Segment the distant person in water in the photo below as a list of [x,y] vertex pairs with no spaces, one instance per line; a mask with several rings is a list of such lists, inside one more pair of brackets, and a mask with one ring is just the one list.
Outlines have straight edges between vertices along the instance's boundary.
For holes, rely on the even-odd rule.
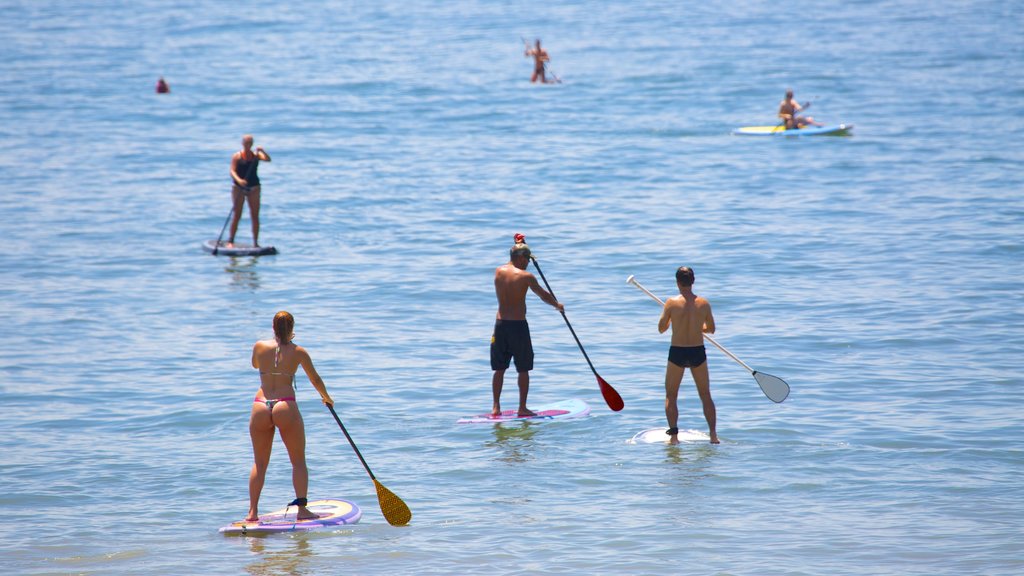
[[704,415],[709,427],[710,443],[719,444],[716,429],[716,409],[711,396],[709,375],[702,333],[714,334],[715,325],[710,303],[704,298],[696,295],[692,290],[695,278],[692,269],[681,266],[676,272],[676,281],[680,295],[666,300],[658,326],[659,332],[663,333],[672,325],[672,335],[665,380],[665,410],[669,428],[666,432],[672,444],[678,444],[678,391],[686,368],[690,368],[703,408]]
[[527,309],[525,301],[527,290],[531,290],[546,303],[563,312],[564,308],[553,295],[540,286],[535,276],[526,270],[529,264],[531,252],[522,234],[515,234],[514,244],[510,250],[510,261],[496,269],[494,282],[498,305],[495,324],[490,347],[490,360],[493,373],[492,383],[493,401],[492,415],[497,416],[501,414],[500,399],[505,373],[513,359],[518,374],[519,402],[517,412],[519,416],[532,416],[536,414],[526,407],[529,388],[529,371],[533,369],[534,355],[530,333],[526,318]]
[[784,99],[780,104],[778,116],[783,122],[787,130],[803,128],[808,125],[821,126],[824,125],[817,122],[811,117],[800,116],[799,113],[804,107],[799,104],[794,98],[794,94],[792,90],[787,90]]
[[301,366],[312,385],[320,395],[325,405],[334,404],[307,351],[293,342],[294,317],[286,311],[280,311],[273,318],[274,339],[257,341],[252,350],[252,366],[260,372],[260,385],[252,407],[249,427],[254,456],[249,482],[250,506],[246,521],[258,521],[258,504],[271,455],[275,432],[279,431],[292,465],[292,478],[296,499],[289,505],[298,507],[297,517],[302,520],[319,517],[307,509],[308,471],[305,460],[305,444],[304,423],[296,401],[295,380],[296,370]]
[[533,73],[531,77],[531,83],[536,83],[538,80],[542,83],[547,83],[546,74],[546,63],[551,60],[547,52],[542,48],[540,39],[536,39],[535,46],[531,49],[528,44],[524,56],[533,56],[535,65]]
[[269,154],[262,147],[256,147],[255,152],[251,149],[254,141],[252,135],[243,135],[242,141],[243,149],[235,153],[231,160],[232,194],[233,210],[229,237],[225,246],[230,247],[234,246],[235,237],[242,213],[243,204],[248,200],[252,228],[253,246],[259,246],[258,239],[260,225],[259,218],[261,187],[258,172],[259,161],[271,162]]
[[156,90],[155,88],[156,93],[164,94],[170,92],[170,88],[169,86],[163,77],[160,77],[156,85]]

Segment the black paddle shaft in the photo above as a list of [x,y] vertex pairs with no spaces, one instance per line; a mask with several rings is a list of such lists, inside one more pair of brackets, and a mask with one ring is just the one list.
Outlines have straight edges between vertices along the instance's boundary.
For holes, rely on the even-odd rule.
[[[567,317],[564,310],[559,310],[562,316],[584,357],[595,376],[600,377],[593,365]],[[552,297],[555,297],[554,293],[544,275],[536,259],[531,255],[530,257],[533,263],[541,277],[549,293],[551,293]]]
[[372,472],[344,425],[331,404],[327,404],[328,408],[346,437],[371,479],[376,480],[375,476]]

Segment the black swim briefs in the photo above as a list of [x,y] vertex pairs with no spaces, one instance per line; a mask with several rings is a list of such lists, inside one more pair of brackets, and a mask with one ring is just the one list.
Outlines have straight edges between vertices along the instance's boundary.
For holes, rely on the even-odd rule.
[[510,364],[510,360],[514,359],[517,372],[527,372],[533,369],[534,355],[528,324],[526,320],[496,320],[490,348],[491,370],[506,370]]
[[687,347],[671,346],[669,351],[668,360],[674,364],[683,368],[701,366],[706,360],[706,352],[705,348],[702,344],[701,346]]

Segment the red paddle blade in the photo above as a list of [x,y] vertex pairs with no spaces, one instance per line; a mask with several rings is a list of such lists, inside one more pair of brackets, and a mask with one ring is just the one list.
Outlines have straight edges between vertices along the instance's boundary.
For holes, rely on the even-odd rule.
[[597,378],[601,392],[609,408],[614,411],[621,411],[624,407],[624,403],[618,392],[608,383],[604,379],[598,375]]

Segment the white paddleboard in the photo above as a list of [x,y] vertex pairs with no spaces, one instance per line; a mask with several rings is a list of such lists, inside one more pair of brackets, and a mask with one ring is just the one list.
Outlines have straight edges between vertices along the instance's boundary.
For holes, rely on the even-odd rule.
[[235,256],[252,256],[273,255],[278,253],[274,245],[254,246],[250,244],[239,243],[235,243],[230,247],[225,246],[226,243],[222,241],[218,243],[217,239],[212,239],[203,242],[203,249],[212,254],[216,250],[216,255]]
[[253,535],[336,528],[341,525],[355,524],[361,519],[361,509],[355,503],[346,500],[330,499],[310,501],[307,506],[310,511],[319,515],[317,519],[297,520],[298,507],[294,506],[259,516],[259,520],[255,522],[241,520],[220,528],[218,532],[228,535]]
[[[634,435],[631,439],[626,441],[629,444],[668,444],[672,438],[666,433],[667,427],[660,427],[644,430]],[[678,435],[679,443],[710,443],[710,436],[703,432],[691,429],[687,430],[680,429]]]
[[532,406],[530,409],[537,414],[533,416],[519,416],[516,410],[505,410],[497,417],[488,413],[458,419],[457,424],[490,424],[506,422],[535,421],[578,418],[586,416],[590,413],[590,408],[584,401],[577,399],[572,399],[563,401]]

